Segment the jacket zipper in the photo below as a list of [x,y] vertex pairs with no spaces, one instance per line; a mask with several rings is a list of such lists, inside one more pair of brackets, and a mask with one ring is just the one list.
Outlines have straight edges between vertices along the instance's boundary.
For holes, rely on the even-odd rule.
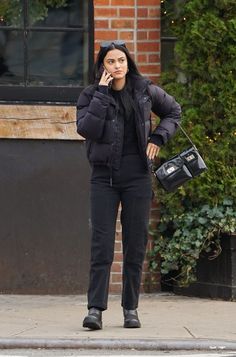
[[[113,155],[114,155],[113,151],[114,146],[114,142],[111,144],[112,146],[110,160],[109,160],[110,176],[109,180],[110,182],[110,187],[114,186],[113,185],[113,181],[112,168]],[[113,124],[114,122],[114,128],[115,126],[113,141],[117,133],[117,123],[118,109],[116,104],[115,115],[115,119],[112,120]]]

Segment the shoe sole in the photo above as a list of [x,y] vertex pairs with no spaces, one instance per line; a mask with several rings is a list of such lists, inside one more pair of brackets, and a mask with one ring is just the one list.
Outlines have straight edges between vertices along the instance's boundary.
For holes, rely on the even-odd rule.
[[102,329],[102,323],[100,323],[96,321],[86,321],[86,319],[83,323],[83,327],[86,328],[88,328],[92,330],[98,330]]
[[124,328],[140,328],[141,326],[141,324],[137,321],[128,321],[124,323]]

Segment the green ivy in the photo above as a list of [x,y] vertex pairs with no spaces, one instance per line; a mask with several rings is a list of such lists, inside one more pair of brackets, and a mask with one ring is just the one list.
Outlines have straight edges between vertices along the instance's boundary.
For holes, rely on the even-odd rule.
[[179,215],[168,215],[166,214],[162,216],[161,222],[153,232],[155,236],[155,245],[152,254],[152,258],[151,267],[153,271],[159,268],[157,256],[160,255],[161,257],[160,269],[162,274],[166,274],[172,271],[176,271],[176,280],[179,286],[184,286],[188,285],[196,280],[196,269],[197,261],[202,254],[211,252],[210,258],[215,258],[221,253],[220,240],[220,236],[223,232],[234,233],[236,226],[236,211],[234,210],[232,200],[225,199],[221,205],[211,207],[207,205]]
[[[154,233],[154,247],[151,264],[152,270],[158,265],[157,252],[161,255],[161,267],[163,275],[174,269],[180,272],[179,279],[180,284],[186,285],[194,281],[197,261],[202,251],[210,250],[219,252],[220,247],[218,233],[229,229],[236,231],[235,219],[227,223],[233,209],[236,205],[236,109],[236,2],[232,0],[189,0],[176,2],[180,4],[176,12],[171,12],[167,6],[167,19],[169,14],[169,30],[178,40],[175,47],[175,59],[172,66],[168,72],[162,74],[161,85],[176,98],[182,108],[182,124],[198,148],[208,167],[207,171],[197,178],[188,182],[174,193],[168,194],[158,185],[156,189],[156,195],[161,207],[161,214],[160,221]],[[161,159],[168,159],[190,145],[180,131],[171,140],[160,152]],[[166,6],[172,2],[165,0],[162,6]],[[225,205],[230,197],[230,206]]]

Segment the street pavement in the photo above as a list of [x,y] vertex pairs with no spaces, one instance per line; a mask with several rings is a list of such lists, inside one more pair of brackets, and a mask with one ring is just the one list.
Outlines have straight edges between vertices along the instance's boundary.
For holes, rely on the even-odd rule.
[[133,350],[180,351],[191,351],[196,350],[203,351],[236,351],[236,303],[234,302],[185,297],[167,293],[140,295],[139,314],[142,325],[141,329],[124,329],[122,310],[120,304],[120,296],[110,295],[108,310],[103,313],[103,330],[91,331],[82,328],[82,321],[87,312],[85,295],[62,296],[14,295],[0,295],[0,349],[14,348],[79,349]]
[[0,357],[62,357],[94,357],[101,356],[112,357],[110,356],[122,357],[133,356],[131,357],[146,356],[166,356],[168,353],[168,357],[235,357],[236,353],[234,352],[193,352],[187,354],[183,351],[173,352],[167,351],[163,352],[157,351],[136,351],[130,350],[122,351],[112,350],[114,351],[100,350],[86,350],[88,351],[81,350],[77,351],[71,350],[34,350],[8,350],[0,351]]

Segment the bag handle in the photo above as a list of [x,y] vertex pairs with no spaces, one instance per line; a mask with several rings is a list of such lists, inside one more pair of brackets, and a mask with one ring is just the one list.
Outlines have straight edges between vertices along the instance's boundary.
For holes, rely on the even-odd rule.
[[178,126],[181,130],[183,133],[187,138],[193,147],[197,150],[197,148],[188,135],[181,125],[180,123],[176,122]]

